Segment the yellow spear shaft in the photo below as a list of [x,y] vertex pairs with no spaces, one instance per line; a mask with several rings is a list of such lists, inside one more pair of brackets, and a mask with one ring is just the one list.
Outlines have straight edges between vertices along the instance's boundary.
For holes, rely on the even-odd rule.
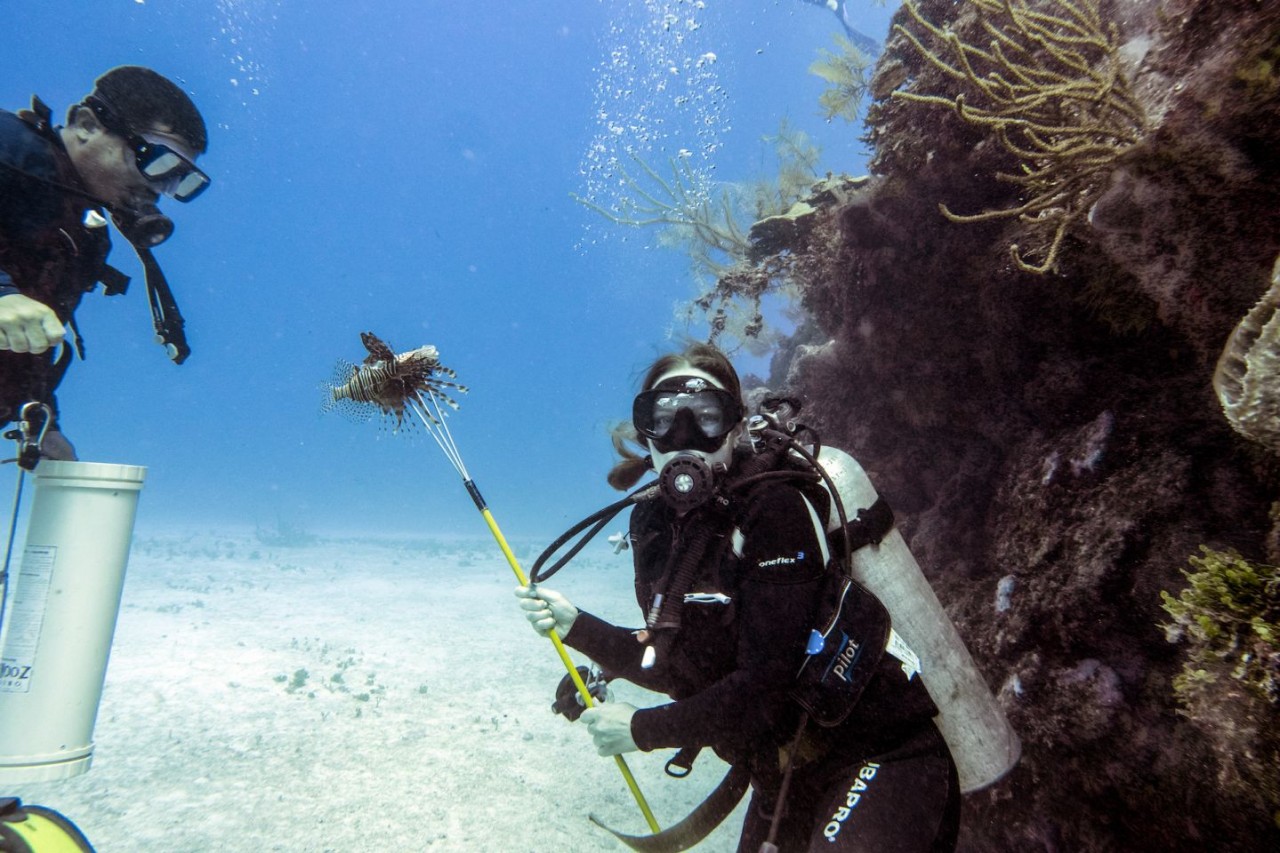
[[[464,484],[480,512],[521,585],[527,586],[529,581],[472,479],[464,478]],[[548,636],[574,684],[586,708],[594,707],[595,703],[558,635],[552,629]],[[615,760],[631,792],[653,833],[660,833],[660,827],[627,764],[621,755],[614,755]]]

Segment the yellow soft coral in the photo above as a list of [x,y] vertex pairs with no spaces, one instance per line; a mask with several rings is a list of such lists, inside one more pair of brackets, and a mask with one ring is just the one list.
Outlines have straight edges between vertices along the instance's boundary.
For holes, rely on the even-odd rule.
[[1025,253],[1015,244],[1010,248],[1014,261],[1024,270],[1042,274],[1054,268],[1067,227],[1084,216],[1100,195],[1117,160],[1141,140],[1146,130],[1145,116],[1122,74],[1115,26],[1102,21],[1096,0],[1053,0],[1055,15],[1036,10],[1029,0],[972,0],[980,29],[991,38],[985,47],[961,40],[957,34],[926,21],[910,0],[903,7],[924,32],[920,36],[900,24],[893,28],[917,49],[929,65],[956,81],[959,90],[947,95],[896,91],[892,96],[917,103],[948,106],[968,123],[988,129],[1020,163],[1018,174],[999,173],[996,178],[1024,186],[1024,202],[1016,207],[963,215],[941,204],[942,213],[955,223],[1017,217],[1042,244]]

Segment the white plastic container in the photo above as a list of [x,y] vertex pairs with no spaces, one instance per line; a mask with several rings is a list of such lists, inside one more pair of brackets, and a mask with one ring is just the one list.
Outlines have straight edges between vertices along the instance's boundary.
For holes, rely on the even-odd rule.
[[92,737],[118,613],[137,504],[146,468],[128,465],[45,460],[36,465],[25,547],[20,568],[11,569],[9,599],[0,641],[0,784],[62,780],[88,771],[93,751]]

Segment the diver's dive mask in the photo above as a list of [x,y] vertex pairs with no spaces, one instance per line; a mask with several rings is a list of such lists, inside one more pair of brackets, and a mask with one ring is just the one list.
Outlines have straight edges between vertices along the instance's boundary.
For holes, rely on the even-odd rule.
[[[182,150],[179,144],[165,135],[135,130],[99,92],[85,98],[84,106],[91,110],[107,130],[123,139],[132,151],[137,170],[157,192],[181,202],[189,202],[210,186],[211,180],[194,162],[195,153]],[[175,225],[153,202],[134,207],[117,206],[111,209],[113,220],[123,236],[136,247],[148,249],[160,245],[172,235]]]
[[205,190],[211,182],[210,178],[184,154],[162,138],[143,133],[128,137],[134,151],[138,170],[159,192],[180,202],[189,202]]
[[637,394],[633,406],[633,422],[639,434],[647,439],[654,467],[659,477],[659,491],[664,500],[681,514],[702,505],[715,494],[717,474],[725,472],[731,460],[737,432],[745,411],[740,401],[715,383],[712,376],[687,369],[682,373],[660,378],[654,389]]
[[634,400],[632,418],[638,433],[651,441],[660,452],[679,450],[697,450],[710,453],[722,446],[725,437],[741,422],[744,412],[742,405],[734,396],[700,376],[682,375],[662,380],[654,389],[640,393]]
[[84,105],[92,111],[106,129],[124,139],[133,151],[137,169],[159,192],[181,202],[189,202],[205,190],[212,181],[193,161],[197,152],[183,150],[177,143],[163,135],[134,130],[107,101],[99,92],[85,98]]

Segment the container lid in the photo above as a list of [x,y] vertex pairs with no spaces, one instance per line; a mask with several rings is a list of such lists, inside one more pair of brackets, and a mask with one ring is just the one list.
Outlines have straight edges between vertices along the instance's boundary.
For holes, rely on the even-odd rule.
[[116,482],[122,485],[133,484],[140,484],[145,480],[146,467],[121,464],[56,460],[42,460],[37,464],[33,475],[42,480],[58,479],[75,481],[81,485],[89,485],[94,482]]

